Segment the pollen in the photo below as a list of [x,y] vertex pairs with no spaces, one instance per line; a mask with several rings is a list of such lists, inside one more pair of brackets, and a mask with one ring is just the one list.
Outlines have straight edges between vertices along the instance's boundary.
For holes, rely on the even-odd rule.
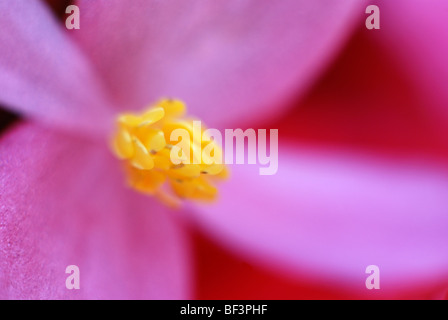
[[[205,128],[200,128],[198,133],[193,124],[199,120],[186,117],[186,106],[182,101],[173,99],[163,99],[139,113],[125,113],[118,115],[116,122],[116,130],[111,143],[114,154],[122,161],[127,177],[127,184],[135,190],[144,194],[156,197],[164,203],[173,207],[178,207],[183,200],[190,200],[211,202],[216,199],[218,193],[216,184],[228,176],[228,170],[220,161],[216,161],[222,155],[221,146],[216,145],[212,139],[206,137]],[[179,142],[179,140],[171,141],[172,132],[180,128],[188,137]],[[206,150],[213,150],[212,155],[208,154]]]

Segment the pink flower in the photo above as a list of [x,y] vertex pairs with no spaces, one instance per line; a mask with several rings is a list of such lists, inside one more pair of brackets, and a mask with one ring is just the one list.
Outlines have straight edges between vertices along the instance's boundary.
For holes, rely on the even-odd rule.
[[[391,290],[443,278],[447,270],[448,180],[445,166],[419,153],[397,159],[381,151],[376,154],[322,144],[310,145],[296,139],[301,129],[296,125],[284,139],[280,130],[280,161],[278,175],[261,177],[254,166],[233,166],[233,179],[220,187],[221,199],[215,206],[190,205],[184,212],[173,212],[153,200],[125,188],[119,164],[110,153],[106,144],[114,115],[123,110],[137,110],[162,96],[176,96],[186,101],[191,111],[214,127],[255,126],[286,110],[292,98],[303,94],[341,46],[364,8],[360,1],[292,1],[272,2],[214,1],[209,3],[137,1],[130,6],[123,1],[84,1],[78,2],[81,13],[81,29],[69,33],[50,16],[48,9],[39,1],[0,2],[0,100],[3,105],[24,115],[25,120],[8,131],[0,140],[0,254],[0,298],[190,298],[192,293],[192,262],[185,225],[194,219],[207,232],[238,252],[279,269],[325,281],[334,281],[351,290],[364,290],[365,266],[375,264],[381,268],[382,284]],[[70,291],[65,288],[65,267],[72,264],[80,266],[82,289]],[[360,93],[361,103],[355,93],[334,101],[311,100],[312,104],[348,104],[361,108],[370,98]],[[435,99],[428,102],[428,109],[444,100],[444,91],[416,82],[423,98],[430,90]],[[410,65],[417,65],[413,79],[432,79],[426,68],[421,68],[421,55],[409,55]],[[441,67],[439,82],[447,79],[447,67],[436,54],[430,66]],[[427,31],[439,20],[429,19]],[[289,124],[281,123],[286,133]],[[380,118],[386,127],[388,118]],[[445,10],[446,4],[436,2]]]
[[[230,295],[237,298],[266,296],[279,298],[331,297],[368,298],[383,297],[432,298],[446,295],[447,282],[447,200],[446,196],[448,147],[447,140],[446,91],[440,90],[448,81],[447,49],[446,29],[441,28],[448,7],[445,1],[426,3],[416,1],[378,2],[382,13],[382,30],[367,31],[362,20],[358,31],[335,64],[296,109],[278,122],[280,136],[286,150],[288,143],[296,143],[296,160],[289,160],[280,154],[278,187],[258,191],[266,196],[257,198],[266,199],[270,193],[278,202],[275,210],[253,211],[253,219],[241,216],[243,211],[237,211],[238,218],[216,212],[208,217],[207,228],[228,225],[227,233],[239,237],[232,243],[238,251],[283,271],[284,278],[270,276],[266,285],[259,285],[248,270],[232,268],[230,274],[223,268],[215,272],[225,279],[225,294],[216,293],[204,283],[202,291],[220,298]],[[367,275],[363,272],[368,264],[377,264],[381,271],[381,290],[368,291],[364,284]],[[255,204],[263,208],[265,203],[248,198],[247,206]],[[253,290],[242,285],[233,290],[239,283],[246,282],[254,284]],[[293,283],[278,286],[271,282],[288,280]],[[245,221],[248,232],[242,232]],[[285,185],[293,189],[285,193]]]

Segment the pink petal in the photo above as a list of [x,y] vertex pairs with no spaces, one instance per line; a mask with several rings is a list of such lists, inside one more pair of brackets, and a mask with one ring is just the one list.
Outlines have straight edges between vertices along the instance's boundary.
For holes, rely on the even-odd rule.
[[110,104],[102,93],[102,89],[90,64],[79,50],[66,35],[62,28],[41,1],[33,0],[29,1],[1,1],[0,6],[0,42],[2,46],[0,52],[0,102],[3,106],[58,127],[75,130],[82,133],[86,131],[101,132],[108,129],[108,120],[111,116]]
[[339,1],[326,0],[246,1],[227,0],[215,1],[133,1],[132,5],[120,0],[97,1],[81,0],[79,4],[83,17],[81,31],[73,34],[98,68],[122,108],[138,109],[162,96],[173,96],[185,100],[192,112],[212,125],[260,120],[285,108],[284,102],[304,91],[319,71],[340,46],[351,30],[361,8],[362,1],[353,0]]
[[407,68],[408,75],[418,86],[427,108],[437,107],[438,114],[444,115],[445,126],[448,113],[447,105],[448,101],[448,66],[447,62],[448,50],[448,37],[447,28],[448,2],[444,0],[423,1],[417,0],[399,0],[397,1],[384,1],[380,6],[384,29],[376,35],[380,43],[385,44],[395,56],[398,62]]
[[207,232],[228,243],[233,249],[269,264],[300,275],[307,274],[312,278],[328,283],[338,283],[340,289],[347,288],[365,291],[365,270],[368,265],[379,265],[384,290],[394,290],[407,285],[417,285],[443,276],[447,279],[448,261],[448,200],[448,172],[421,159],[394,162],[376,159],[363,155],[338,152],[324,152],[300,148],[294,151],[284,149],[280,151],[278,174],[271,176],[259,176],[257,166],[233,165],[231,182],[222,184],[220,189],[221,201],[213,206],[195,208],[198,220]]
[[[190,293],[190,268],[188,240],[179,224],[173,220],[173,213],[149,198],[139,195],[123,186],[123,178],[117,164],[101,146],[79,139],[45,130],[30,124],[21,124],[0,141],[1,162],[0,179],[0,298],[17,299],[176,299],[188,298]],[[68,265],[77,265],[80,269],[80,290],[67,290],[65,284],[67,275],[65,271]]]
[[195,237],[196,248],[197,282],[199,299],[257,299],[269,300],[284,299],[334,299],[338,300],[345,299],[413,299],[435,299],[448,298],[448,288],[445,283],[427,283],[409,288],[404,288],[400,291],[388,292],[384,290],[357,290],[344,288],[328,281],[323,280],[310,279],[309,274],[293,275],[269,268],[264,264],[255,261],[243,255],[239,255],[204,236]]

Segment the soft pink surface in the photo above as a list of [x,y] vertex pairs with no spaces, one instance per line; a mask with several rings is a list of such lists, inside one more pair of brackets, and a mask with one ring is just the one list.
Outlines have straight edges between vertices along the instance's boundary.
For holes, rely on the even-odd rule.
[[83,16],[81,29],[72,35],[90,57],[117,101],[120,109],[138,109],[162,96],[180,97],[187,103],[191,112],[213,126],[241,122],[254,123],[285,108],[285,101],[306,89],[318,71],[324,67],[351,31],[363,1],[354,0],[334,1],[330,0],[240,1],[231,0],[197,1],[155,1],[141,0],[133,1],[131,7],[126,1],[110,0],[80,0],[79,5]]
[[[119,298],[174,299],[189,298],[191,293],[190,254],[188,240],[168,209],[150,198],[144,197],[124,187],[120,169],[104,147],[25,123],[15,128],[0,140],[0,256],[0,298],[17,299],[114,299]],[[81,290],[67,290],[65,286],[65,268],[73,264],[80,267]]]
[[[0,103],[59,128],[73,129],[81,133],[107,132],[111,113],[126,109],[138,109],[163,95],[184,98],[192,111],[213,126],[263,119],[286,108],[285,102],[294,94],[301,94],[347,36],[355,16],[359,16],[362,1],[309,1],[253,2],[215,1],[209,3],[136,1],[131,7],[125,1],[81,1],[82,16],[81,27],[69,40],[44,7],[35,1],[0,4],[0,39],[4,45],[0,53]],[[416,275],[419,282],[447,274],[447,205],[448,177],[446,171],[431,163],[392,162],[338,150],[324,152],[302,148],[292,151],[289,147],[281,151],[279,173],[271,177],[260,177],[256,167],[238,166],[234,168],[231,181],[221,187],[222,201],[214,206],[196,206],[193,213],[208,231],[241,252],[288,270],[303,271],[364,290],[365,266],[372,263],[380,266],[383,279],[390,285],[403,285]],[[123,188],[123,177],[104,147],[25,123],[1,140],[0,249],[5,259],[0,260],[0,298],[188,298],[188,253],[183,235],[167,210],[155,202]],[[444,4],[437,2],[441,7],[422,19],[426,27],[416,31],[419,44],[412,43],[406,28],[397,26],[397,36],[387,43],[410,68],[409,72],[428,101],[428,109],[445,99],[446,67],[442,60],[446,47],[444,41],[437,52],[430,44],[444,39],[441,27]],[[75,264],[81,267],[82,291],[65,290],[65,266]],[[363,93],[355,90],[348,95],[350,102],[362,108]],[[412,16],[421,9],[414,3],[416,10],[406,8]],[[387,117],[372,125],[394,121]],[[357,121],[347,125],[356,132]]]
[[53,16],[41,1],[32,0],[28,1],[0,1],[0,41],[1,45],[0,56],[0,102],[3,106],[37,119],[62,129],[75,130],[82,134],[91,133],[98,134],[110,129],[109,119],[112,115],[110,104],[106,98],[93,68],[77,47],[66,37],[61,26],[55,20]]
[[231,240],[233,248],[277,267],[289,266],[288,270],[299,273],[306,271],[313,277],[319,277],[365,291],[365,267],[371,264],[378,265],[381,271],[381,280],[387,284],[385,289],[399,289],[401,285],[413,285],[447,274],[448,266],[448,215],[448,203],[446,199],[448,192],[448,172],[429,163],[426,169],[418,159],[392,162],[365,155],[338,151],[322,151],[296,146],[293,150],[286,148],[280,149],[279,170],[275,176],[259,176],[257,166],[241,165],[232,166],[233,179],[220,187],[221,199],[217,206],[203,207],[196,206],[194,212],[210,235]]
[[380,33],[376,34],[379,42],[389,47],[390,51],[394,53],[402,65],[407,68],[407,73],[410,79],[418,85],[419,91],[426,101],[429,108],[438,107],[439,115],[443,115],[446,124],[448,113],[448,65],[447,61],[448,53],[448,33],[447,29],[448,1],[444,0],[433,0],[429,1],[415,0],[398,0],[396,1],[378,1],[381,5],[384,30]]

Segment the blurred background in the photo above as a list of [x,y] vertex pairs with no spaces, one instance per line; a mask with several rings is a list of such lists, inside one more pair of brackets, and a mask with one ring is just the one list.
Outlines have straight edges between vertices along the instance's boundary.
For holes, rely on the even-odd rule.
[[[415,81],[416,75],[398,48],[406,44],[393,42],[397,33],[408,34],[411,43],[415,33],[421,32],[417,22],[394,32],[390,30],[388,6],[384,6],[380,30],[366,30],[364,12],[359,12],[359,21],[340,51],[334,56],[326,69],[322,71],[305,95],[299,94],[288,103],[287,112],[267,122],[259,122],[259,128],[278,128],[280,133],[280,144],[296,144],[322,148],[350,150],[367,154],[375,154],[385,158],[398,160],[411,157],[422,157],[448,170],[448,128],[446,119],[443,115],[447,111],[427,111],[447,108],[445,102],[434,98],[431,89],[440,85],[440,79],[447,78],[430,77],[431,73],[437,74],[438,70],[431,70],[425,83],[438,83],[422,93],[420,81]],[[229,249],[198,228],[190,226],[189,233],[193,242],[194,258],[194,297],[198,299],[336,299],[415,298],[419,299],[436,298],[448,298],[448,279],[419,285],[402,291],[389,292],[352,290],[348,287],[336,287],[328,283],[309,278],[307,274],[292,275],[270,266],[255,262]],[[72,1],[54,0],[45,0],[62,23],[66,8]],[[20,121],[20,117],[1,108],[0,114],[2,131],[15,122]],[[443,30],[444,37],[435,37],[432,50],[446,47],[448,33]],[[381,9],[385,1],[371,1],[367,4],[377,4]],[[442,83],[442,88],[447,89],[447,83]],[[404,21],[408,11],[403,10]],[[441,244],[442,251],[447,244]],[[412,43],[407,51],[413,48]]]
[[[329,68],[321,75],[306,97],[292,103],[289,113],[274,123],[262,124],[260,128],[270,127],[279,129],[281,138],[280,143],[285,141],[314,146],[352,150],[377,155],[389,159],[401,159],[419,157],[427,158],[443,167],[448,168],[448,127],[446,121],[438,113],[428,112],[428,101],[420,94],[416,84],[410,77],[410,73],[399,54],[394,54],[382,39],[387,30],[368,31],[365,27],[365,17],[361,15],[358,26],[343,49],[336,57]],[[210,298],[225,299],[232,296],[238,299],[430,299],[448,299],[447,279],[391,293],[380,291],[353,291],[324,283],[313,282],[304,274],[302,278],[284,276],[284,274],[247,261],[211,241],[196,229],[194,236],[197,251],[199,284],[198,297],[205,299]],[[382,14],[382,27],[387,25],[387,16]],[[381,6],[381,1],[368,2]],[[448,42],[448,33],[446,32],[444,41]],[[436,42],[434,50],[442,43]],[[442,251],[445,244],[441,244]]]

